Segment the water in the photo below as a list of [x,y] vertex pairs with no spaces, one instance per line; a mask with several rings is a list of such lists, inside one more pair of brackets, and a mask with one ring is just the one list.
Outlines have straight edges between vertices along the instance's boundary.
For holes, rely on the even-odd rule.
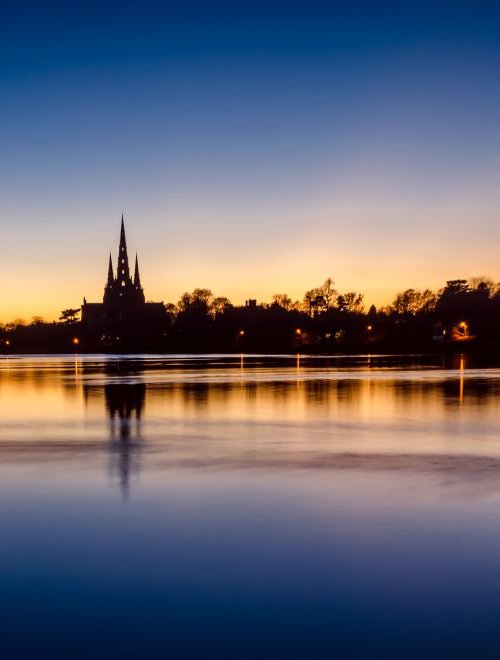
[[500,602],[500,369],[476,369],[459,357],[446,368],[440,358],[325,358],[212,356],[132,357],[13,357],[0,359],[0,658],[22,658],[479,658],[498,657]]

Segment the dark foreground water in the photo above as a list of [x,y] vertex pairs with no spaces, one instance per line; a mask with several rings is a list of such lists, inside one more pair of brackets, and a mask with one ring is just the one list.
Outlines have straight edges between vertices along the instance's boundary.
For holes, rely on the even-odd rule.
[[399,364],[390,358],[360,357],[351,359],[214,357],[174,358],[37,357],[0,359],[0,659],[22,658],[499,658],[500,649],[500,369],[475,369],[459,358],[447,369],[435,358],[407,358]]

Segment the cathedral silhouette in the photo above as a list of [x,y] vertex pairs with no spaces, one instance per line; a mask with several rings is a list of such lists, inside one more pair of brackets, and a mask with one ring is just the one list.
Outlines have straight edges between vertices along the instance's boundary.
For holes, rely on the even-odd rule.
[[89,303],[84,299],[81,309],[82,328],[88,343],[97,347],[124,346],[133,345],[147,341],[156,343],[161,340],[165,328],[166,314],[163,302],[146,302],[140,279],[138,259],[136,254],[133,280],[130,273],[123,214],[122,214],[116,276],[114,274],[111,252],[109,258],[108,275],[102,303]]

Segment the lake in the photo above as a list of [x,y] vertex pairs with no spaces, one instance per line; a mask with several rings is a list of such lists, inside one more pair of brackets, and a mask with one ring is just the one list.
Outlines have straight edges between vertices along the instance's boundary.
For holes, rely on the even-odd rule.
[[327,357],[279,356],[13,356],[0,358],[0,659],[25,658],[498,658],[500,635],[500,368],[476,368],[466,357],[410,356],[403,358],[375,356]]

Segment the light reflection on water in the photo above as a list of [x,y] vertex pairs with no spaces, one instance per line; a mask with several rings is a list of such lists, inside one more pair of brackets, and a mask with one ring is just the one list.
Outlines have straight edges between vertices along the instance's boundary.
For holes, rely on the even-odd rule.
[[500,448],[499,438],[500,368],[477,369],[461,357],[447,365],[435,357],[386,358],[374,355],[339,358],[216,356],[74,357],[14,357],[0,360],[0,635],[5,657],[317,657],[496,657],[497,619],[500,612]]

